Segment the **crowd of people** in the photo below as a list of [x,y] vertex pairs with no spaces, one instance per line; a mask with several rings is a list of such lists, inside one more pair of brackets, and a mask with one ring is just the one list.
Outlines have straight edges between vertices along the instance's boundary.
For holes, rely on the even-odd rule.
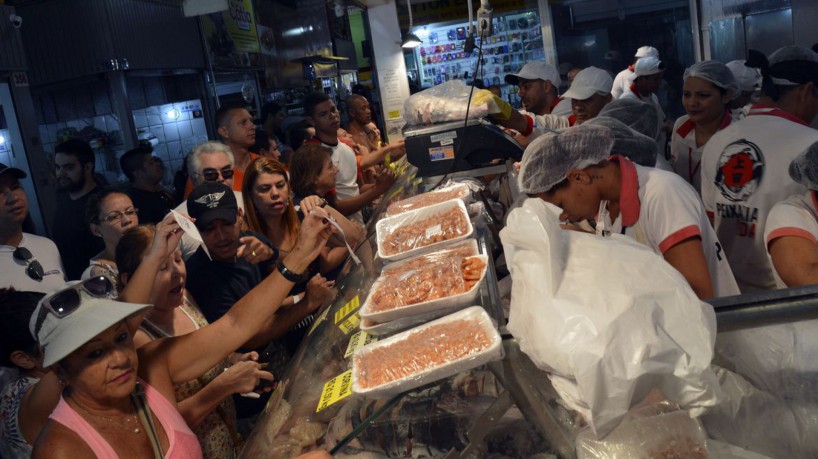
[[[26,173],[0,163],[0,363],[8,369],[0,398],[0,457],[234,457],[265,402],[276,373],[286,367],[317,311],[336,297],[334,280],[352,248],[364,239],[368,210],[397,180],[385,163],[406,155],[404,142],[386,144],[372,118],[372,102],[355,93],[345,101],[350,123],[343,128],[335,101],[322,92],[305,97],[303,118],[288,123],[281,105],[265,104],[258,121],[242,106],[222,106],[214,116],[218,140],[201,143],[190,152],[175,194],[163,187],[164,165],[146,146],[126,152],[119,161],[127,183],[118,187],[100,187],[94,177],[94,152],[86,142],[72,138],[55,147],[54,162],[60,192],[50,239],[22,231],[29,204],[20,182]],[[628,235],[652,249],[678,270],[701,299],[818,283],[818,132],[808,126],[818,113],[818,55],[810,49],[790,45],[768,56],[752,51],[746,62],[698,62],[685,71],[682,103],[687,115],[668,121],[656,96],[665,68],[655,47],[638,48],[633,64],[614,78],[601,68],[573,69],[570,88],[560,96],[560,75],[553,65],[531,61],[505,81],[518,86],[524,110],[515,110],[493,91],[481,90],[474,100],[488,103],[493,119],[527,147],[518,171],[521,191],[559,207],[566,228]],[[183,233],[173,211],[193,221],[202,242]],[[326,452],[312,452],[308,457],[326,457]],[[331,237],[341,227],[344,238]]]
[[[342,129],[336,103],[323,93],[305,99],[305,117],[283,129],[283,111],[275,102],[264,106],[259,125],[244,106],[224,106],[215,113],[218,140],[200,143],[189,154],[179,196],[162,186],[165,165],[144,145],[122,154],[119,165],[128,182],[117,186],[100,186],[94,175],[94,152],[87,142],[73,138],[56,146],[54,160],[60,194],[51,239],[22,231],[30,206],[20,181],[27,176],[22,170],[0,164],[0,299],[2,390],[0,397],[0,457],[236,457],[269,396],[276,374],[283,372],[313,320],[313,314],[337,296],[334,282],[350,250],[364,240],[364,214],[397,179],[383,165],[385,158],[399,159],[406,153],[402,142],[386,145],[372,122],[369,102],[358,94],[348,99],[350,130]],[[200,234],[201,242],[180,229],[178,218],[190,218]],[[325,451],[316,451],[304,457],[328,457]]]

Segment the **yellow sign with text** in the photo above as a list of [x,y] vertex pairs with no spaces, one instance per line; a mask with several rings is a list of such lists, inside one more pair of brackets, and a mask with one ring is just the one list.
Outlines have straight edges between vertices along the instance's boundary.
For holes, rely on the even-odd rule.
[[334,314],[334,323],[337,324],[355,310],[359,308],[360,304],[360,300],[358,295],[356,295],[348,302]]
[[352,384],[352,370],[348,370],[326,382],[323,388],[316,411],[317,413],[352,394],[351,386]]
[[347,335],[351,332],[355,330],[360,326],[361,320],[359,315],[357,312],[351,316],[346,320],[339,325],[339,327],[344,334]]
[[359,349],[369,344],[378,340],[379,339],[375,336],[370,335],[363,331],[360,331],[351,336],[344,357],[345,359],[350,357],[355,352]]

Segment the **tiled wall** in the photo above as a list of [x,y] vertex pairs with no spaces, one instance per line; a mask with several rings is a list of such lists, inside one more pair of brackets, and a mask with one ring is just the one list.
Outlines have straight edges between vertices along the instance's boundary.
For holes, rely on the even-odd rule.
[[201,100],[191,100],[183,102],[153,106],[133,111],[134,120],[138,135],[143,136],[149,132],[153,134],[160,143],[154,147],[154,153],[165,162],[166,170],[166,180],[171,181],[174,173],[183,167],[185,157],[195,145],[208,139],[202,108]]
[[0,129],[0,163],[7,165],[11,165],[12,163],[10,156],[12,146],[11,141],[8,130],[4,129]]
[[108,134],[113,143],[108,145],[107,149],[95,147],[96,159],[95,171],[102,173],[112,184],[119,180],[119,170],[118,159],[124,152],[124,148],[121,144],[121,138],[119,121],[115,115],[109,114],[39,125],[40,135],[44,151],[49,157],[53,157],[54,147],[63,140],[60,136],[65,128],[73,128],[78,132],[88,127],[92,127]]

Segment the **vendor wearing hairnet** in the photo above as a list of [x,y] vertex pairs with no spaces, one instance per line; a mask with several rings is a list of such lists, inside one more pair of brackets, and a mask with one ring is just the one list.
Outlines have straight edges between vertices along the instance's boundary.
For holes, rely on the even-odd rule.
[[701,156],[705,145],[714,134],[730,125],[732,120],[728,105],[731,100],[740,93],[740,89],[732,73],[724,63],[710,60],[696,63],[685,70],[682,103],[687,114],[678,118],[674,124],[670,147],[670,162],[674,171],[694,186],[697,191],[701,190],[700,176]]
[[[641,134],[653,140],[656,153],[654,167],[664,170],[672,171],[665,152],[664,145],[660,145],[658,141],[661,136],[661,122],[658,114],[651,104],[634,98],[619,98],[606,105],[599,113],[599,118],[614,118]],[[646,163],[642,163],[630,158],[641,165],[651,165]]]
[[789,166],[789,175],[796,182],[807,188],[806,192],[792,196],[774,206],[768,216],[764,236],[769,254],[777,275],[776,279],[780,288],[818,284],[818,210],[818,142],[816,142],[798,156]]
[[774,270],[767,254],[765,235],[767,216],[772,206],[794,194],[801,194],[805,191],[803,185],[793,180],[788,173],[789,164],[802,152],[818,140],[818,132],[809,126],[818,111],[818,55],[808,48],[789,46],[773,52],[768,59],[761,53],[751,50],[747,65],[760,68],[763,79],[762,94],[758,104],[753,105],[747,117],[732,124],[714,135],[705,146],[702,157],[701,174],[702,199],[726,254],[739,286],[743,292],[777,288]]
[[649,56],[639,59],[634,65],[634,72],[630,91],[625,92],[621,97],[622,99],[630,98],[643,101],[651,104],[657,112],[657,116],[660,122],[660,129],[657,141],[661,149],[664,149],[667,139],[667,135],[671,127],[666,121],[666,117],[656,94],[661,85],[666,67],[665,64],[656,57]]
[[585,125],[568,129],[560,135],[545,135],[533,141],[525,151],[519,175],[520,190],[530,195],[538,197],[561,208],[561,221],[578,222],[589,219],[596,221],[597,233],[605,234],[609,231],[625,234],[648,246],[661,255],[685,277],[698,296],[703,299],[738,294],[738,289],[696,192],[690,185],[673,173],[639,165],[619,155],[609,156],[615,140],[609,128],[599,126]]
[[733,75],[740,88],[740,94],[729,103],[731,114],[734,120],[739,120],[746,116],[749,111],[751,103],[755,97],[755,93],[761,87],[761,76],[757,68],[746,67],[744,60],[734,60],[727,63],[726,65]]

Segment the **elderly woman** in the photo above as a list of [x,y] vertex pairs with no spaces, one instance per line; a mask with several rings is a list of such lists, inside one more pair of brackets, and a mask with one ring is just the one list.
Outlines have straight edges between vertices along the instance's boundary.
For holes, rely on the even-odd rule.
[[139,225],[138,210],[134,206],[129,196],[121,191],[113,189],[108,189],[90,197],[86,205],[86,220],[89,226],[91,233],[101,238],[104,242],[105,246],[104,250],[92,258],[89,266],[83,273],[81,278],[86,279],[99,276],[106,276],[115,282],[119,277],[118,269],[115,260],[115,249],[122,235],[129,229]]
[[[270,375],[260,370],[254,361],[258,354],[251,353],[241,356],[235,355],[221,362],[197,378],[174,386],[175,398],[179,412],[196,434],[206,458],[233,458],[238,452],[242,443],[236,428],[237,422],[235,408],[230,394],[250,392],[258,378],[271,379]],[[137,348],[157,339],[189,334],[209,324],[184,287],[186,274],[184,261],[180,249],[175,249],[157,273],[149,302],[153,304],[133,337]],[[146,255],[156,232],[153,226],[141,226],[129,230],[122,238],[116,252],[117,261],[121,271],[122,284],[126,285]]]
[[706,144],[713,135],[731,124],[732,120],[729,108],[730,101],[740,94],[740,89],[730,69],[724,64],[718,61],[703,61],[695,64],[685,70],[682,103],[687,114],[677,119],[673,128],[670,151],[670,162],[675,172],[694,186],[697,191],[701,191],[700,175],[702,153]]
[[595,219],[597,232],[603,234],[614,232],[625,234],[650,247],[683,275],[700,298],[738,294],[737,286],[698,196],[691,186],[675,174],[653,168],[640,166],[621,156],[608,156],[614,144],[614,136],[607,127],[583,125],[566,130],[563,134],[539,137],[525,150],[519,176],[520,190],[532,196],[538,197],[563,209],[560,219],[569,223]]
[[[273,273],[232,307],[220,320],[187,334],[154,340],[137,350],[132,337],[139,320],[138,314],[151,306],[111,300],[111,285],[92,279],[67,285],[40,301],[30,320],[30,329],[44,352],[43,367],[54,369],[66,386],[59,403],[41,432],[33,451],[33,458],[136,457],[194,458],[203,456],[198,441],[177,410],[173,386],[198,377],[216,365],[255,334],[264,323],[270,320],[291,288],[293,276],[301,275],[322,250],[331,232],[325,213],[319,209],[304,219],[297,244],[283,262],[283,270]],[[156,273],[176,249],[180,236],[178,224],[165,220],[158,225],[153,243],[123,293],[126,301],[144,302],[149,298]]]

